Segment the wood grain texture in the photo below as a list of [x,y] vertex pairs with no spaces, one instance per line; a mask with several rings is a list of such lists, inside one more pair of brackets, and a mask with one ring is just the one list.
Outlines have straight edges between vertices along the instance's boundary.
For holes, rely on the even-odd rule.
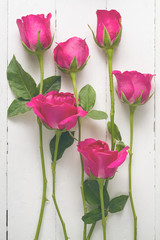
[[[121,13],[123,29],[121,43],[115,51],[113,61],[113,69],[122,71],[129,70],[135,70],[145,73],[156,73],[156,77],[153,82],[152,89],[155,93],[151,100],[145,105],[137,109],[134,117],[133,174],[133,192],[138,220],[138,240],[160,240],[160,163],[159,159],[160,153],[160,86],[159,81],[160,75],[159,71],[160,61],[160,4],[158,0],[136,0],[132,1],[122,0],[83,0],[79,1],[69,0],[51,0],[41,1],[10,0],[0,2],[0,13],[4,21],[0,23],[0,27],[2,34],[0,38],[0,50],[1,54],[0,63],[1,74],[0,79],[0,187],[0,240],[6,240],[6,208],[9,212],[9,240],[32,240],[34,236],[38,219],[42,192],[42,178],[40,158],[38,129],[35,117],[32,112],[7,120],[6,114],[7,108],[7,103],[10,104],[14,98],[12,92],[7,87],[6,71],[7,63],[14,54],[25,70],[29,72],[38,84],[39,80],[39,67],[37,59],[25,52],[21,44],[18,29],[16,25],[16,19],[31,13],[53,13],[51,28],[55,35],[53,45],[50,50],[46,52],[44,59],[45,78],[56,73],[62,75],[62,86],[61,91],[68,91],[73,92],[70,78],[59,71],[56,67],[53,60],[53,50],[57,42],[62,42],[73,36],[85,38],[90,50],[90,58],[84,70],[78,74],[77,81],[78,92],[86,84],[92,85],[96,91],[97,95],[95,109],[106,111],[109,116],[110,108],[108,69],[106,57],[103,51],[95,45],[88,23],[96,33],[97,20],[96,15],[96,9],[116,9]],[[82,240],[82,224],[81,217],[83,213],[80,191],[80,162],[75,143],[70,150],[66,151],[62,159],[57,163],[56,188],[57,199],[64,218],[70,239]],[[48,147],[50,140],[54,135],[54,131],[43,129],[44,137],[44,149],[48,184],[47,185],[47,200],[42,227],[39,240],[63,240],[63,232],[51,198],[52,189],[51,158]],[[109,216],[107,224],[107,240],[133,240],[133,222],[129,200],[123,212]],[[110,141],[106,126],[106,121],[96,121],[87,118],[83,123],[82,130],[82,140],[89,137]],[[129,114],[128,107],[120,102],[115,92],[115,105],[116,111],[115,120],[121,131],[124,142],[129,145]],[[114,179],[109,184],[110,193],[112,197],[122,194],[128,194],[128,160],[119,169]],[[93,235],[92,240],[102,239],[101,223],[99,222]],[[6,169],[8,170],[7,181],[6,180]],[[8,155],[7,152],[7,140],[8,142]]]
[[7,196],[7,145],[7,112],[6,114],[7,106],[7,88],[8,84],[6,79],[7,57],[7,5],[7,1],[3,1],[0,5],[1,5],[0,9],[0,13],[1,19],[3,19],[4,20],[0,22],[1,35],[0,40],[0,51],[1,55],[0,60],[0,73],[1,71],[0,78],[0,106],[1,104],[0,111],[0,233],[1,239],[5,239],[6,237],[6,218]]
[[155,87],[155,97],[154,95],[155,101],[155,206],[154,204],[155,212],[155,239],[158,240],[160,239],[160,227],[159,229],[160,223],[160,213],[159,215],[160,209],[160,203],[159,205],[160,199],[160,163],[159,159],[160,153],[160,123],[159,125],[160,119],[160,107],[159,109],[160,103],[160,86],[159,82],[160,74],[160,28],[160,5],[159,1],[155,1],[155,72],[156,76]]

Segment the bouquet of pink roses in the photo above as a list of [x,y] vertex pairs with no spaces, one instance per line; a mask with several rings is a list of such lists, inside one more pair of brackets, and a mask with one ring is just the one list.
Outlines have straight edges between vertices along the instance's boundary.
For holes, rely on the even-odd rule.
[[[93,87],[88,84],[78,91],[77,82],[77,75],[86,65],[89,58],[89,48],[85,40],[78,37],[73,37],[64,42],[58,43],[53,52],[55,62],[59,70],[70,76],[73,87],[70,92],[59,92],[61,87],[61,77],[56,75],[44,79],[43,55],[51,47],[53,40],[50,27],[51,12],[46,17],[42,14],[36,15],[29,15],[17,20],[22,43],[26,51],[38,59],[40,70],[40,82],[38,86],[30,74],[25,71],[14,56],[9,64],[7,71],[7,76],[10,87],[16,97],[8,109],[8,117],[12,117],[17,115],[26,113],[32,109],[36,116],[39,129],[39,138],[41,165],[42,165],[43,187],[42,198],[39,217],[34,239],[37,240],[39,236],[46,202],[47,198],[46,194],[47,186],[47,174],[45,168],[45,160],[43,148],[43,127],[53,131],[53,137],[50,142],[51,159],[52,161],[51,168],[53,180],[52,191],[52,196],[56,211],[62,226],[65,240],[69,239],[69,234],[67,230],[67,223],[65,223],[56,196],[56,166],[57,160],[61,158],[65,150],[70,147],[76,141],[77,149],[80,155],[81,169],[81,187],[80,185],[83,209],[83,240],[89,240],[94,232],[97,221],[102,221],[103,236],[103,240],[106,240],[106,224],[109,214],[118,212],[123,210],[129,197],[134,220],[134,240],[137,240],[137,219],[132,190],[132,174],[131,167],[133,152],[133,116],[137,107],[146,103],[150,98],[152,74],[145,74],[135,71],[126,71],[122,73],[116,70],[112,71],[112,66],[114,51],[120,43],[122,31],[121,16],[116,10],[97,10],[97,29],[96,36],[90,26],[95,43],[105,52],[108,60],[110,95],[111,104],[110,109],[110,118],[107,123],[108,131],[111,137],[111,143],[89,137],[82,141],[82,134],[83,120],[90,117],[90,121],[97,120],[105,120],[109,117],[106,112],[93,109],[95,104],[96,97],[96,93]],[[130,112],[130,146],[126,146],[122,140],[122,137],[114,116],[116,112],[115,105],[113,74],[117,81],[116,89],[119,99],[124,103],[128,104]],[[129,192],[127,196],[123,194],[112,199],[111,200],[108,187],[109,181],[113,179],[119,167],[126,159],[129,152]]]

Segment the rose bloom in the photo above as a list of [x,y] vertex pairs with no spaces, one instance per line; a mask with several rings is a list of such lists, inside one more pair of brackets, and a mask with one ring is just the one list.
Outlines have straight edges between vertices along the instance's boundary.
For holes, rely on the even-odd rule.
[[31,101],[27,103],[27,107],[32,107],[35,114],[48,126],[53,129],[58,129],[62,130],[64,129],[68,130],[74,127],[76,124],[78,116],[83,117],[88,113],[85,111],[80,107],[76,107],[76,104],[75,99],[73,94],[69,93],[64,93],[62,92],[60,93],[56,91],[51,91],[44,96],[41,94],[31,99]]
[[[97,13],[97,31],[96,38],[99,45],[103,46],[108,48],[112,46],[114,43],[121,30],[122,26],[121,25],[121,15],[115,10],[109,10],[111,11],[103,10],[97,10],[96,15]],[[106,46],[106,44],[104,38],[104,31],[105,27],[109,35],[111,44],[110,45],[108,42]],[[108,43],[109,45],[108,47]]]
[[123,93],[130,104],[133,104],[138,99],[141,97],[141,99],[140,104],[141,104],[145,103],[148,99],[150,94],[151,88],[151,81],[154,75],[150,74],[143,74],[139,72],[135,71],[126,71],[122,73],[119,71],[113,71],[113,73],[115,76],[117,80],[117,87],[118,97],[119,97],[121,101],[123,101],[122,97],[122,93]]
[[[85,41],[85,40],[82,39],[77,37],[73,37],[64,42],[59,43],[54,50],[54,59],[59,68],[66,70],[72,70],[77,71],[85,65],[88,57],[89,55],[89,50],[88,46]],[[72,67],[72,62],[74,59],[75,58],[76,58],[77,64],[77,66]],[[75,69],[72,69],[73,68]]]
[[110,151],[108,144],[106,142],[89,138],[90,139],[85,139],[85,140],[78,143],[78,151],[81,153],[85,171],[88,176],[91,174],[98,178],[102,178],[104,179],[112,177],[115,173],[118,167],[124,162],[126,158],[128,153],[127,151],[129,148],[128,146],[121,150],[120,152],[116,151]]
[[51,43],[52,42],[52,38],[50,28],[50,20],[53,14],[49,13],[46,18],[45,18],[44,14],[33,15],[33,14],[21,17],[23,18],[21,19],[17,19],[17,23],[19,30],[22,42],[32,51],[36,51],[37,44],[38,42],[38,36],[39,34],[39,39],[41,44],[44,49],[48,47]]

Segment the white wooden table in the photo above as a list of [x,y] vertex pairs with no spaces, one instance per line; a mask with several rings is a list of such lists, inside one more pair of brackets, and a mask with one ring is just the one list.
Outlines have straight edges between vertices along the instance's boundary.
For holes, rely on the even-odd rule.
[[[57,42],[64,41],[73,36],[85,37],[89,47],[91,57],[83,71],[78,74],[77,84],[79,90],[86,84],[91,84],[97,92],[96,109],[104,110],[109,113],[110,109],[108,72],[106,62],[106,57],[102,50],[95,45],[92,35],[87,25],[88,24],[96,31],[97,20],[96,15],[96,9],[116,9],[121,13],[123,29],[121,42],[114,55],[113,70],[135,70],[145,73],[156,73],[156,77],[152,84],[155,94],[147,104],[137,109],[134,118],[133,192],[138,220],[138,240],[160,240],[160,0],[136,0],[132,1],[124,0],[120,1],[116,0],[48,0],[44,1],[18,0],[2,0],[0,4],[0,14],[1,18],[0,25],[0,146],[0,240],[6,240],[6,231],[8,231],[8,240],[33,240],[40,208],[42,189],[42,180],[38,141],[38,132],[35,115],[31,112],[8,120],[6,114],[7,108],[14,98],[8,86],[6,75],[7,64],[15,53],[17,59],[28,72],[39,82],[39,68],[36,58],[26,53],[21,44],[18,29],[16,23],[16,19],[31,13],[53,13],[51,28],[55,35],[53,46],[45,55],[44,61],[46,77],[56,74],[62,75],[62,91],[72,91],[72,85],[69,78],[56,69],[53,59],[53,49]],[[65,219],[70,239],[82,240],[82,207],[80,191],[80,162],[75,143],[71,150],[67,150],[57,165],[56,192],[59,205]],[[44,129],[46,170],[48,183],[47,194],[48,201],[45,208],[44,217],[39,240],[63,240],[63,232],[52,201],[51,194],[52,189],[51,160],[48,144],[55,132]],[[107,226],[107,240],[133,240],[133,220],[129,200],[124,211],[108,217]],[[112,197],[122,194],[128,194],[128,159],[119,169],[114,180],[110,181],[109,189]],[[128,107],[120,102],[115,95],[116,114],[115,119],[121,131],[125,143],[129,144],[129,114]],[[96,139],[106,140],[106,121],[93,121],[88,119],[84,122],[82,134],[82,138],[92,137]],[[98,223],[92,240],[102,239],[101,223]],[[6,211],[8,211],[8,226],[6,226]]]

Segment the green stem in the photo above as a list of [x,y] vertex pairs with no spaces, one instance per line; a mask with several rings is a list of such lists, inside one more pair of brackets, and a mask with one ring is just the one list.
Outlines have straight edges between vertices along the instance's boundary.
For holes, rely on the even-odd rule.
[[43,59],[43,54],[41,54],[37,56],[39,61],[40,66],[41,78],[40,85],[40,89],[39,93],[42,94],[43,90],[43,86],[44,74]]
[[[37,118],[37,120],[39,127],[40,146],[41,163],[42,167],[43,183],[43,188],[42,199],[40,213],[37,228],[34,240],[36,240],[38,239],[41,226],[43,217],[44,210],[46,199],[46,194],[47,182],[45,168],[44,156],[43,149],[43,140],[42,129],[42,125],[39,118]],[[41,75],[40,89],[41,93],[43,89],[43,74],[44,76],[43,69],[43,55],[40,55],[42,56],[37,59],[39,59]]]
[[[83,186],[84,180],[84,169],[83,162],[81,154],[80,153],[81,167],[81,188],[80,186],[81,190],[82,202],[83,202],[84,216],[87,212],[87,206],[85,200],[84,190]],[[76,81],[77,73],[73,72],[69,74],[71,75],[70,76],[72,80],[73,88],[76,102],[77,106],[79,106],[78,97]],[[78,142],[82,141],[81,140],[81,122],[79,116],[78,119],[78,127],[79,131],[78,138]],[[83,240],[86,240],[87,229],[87,225],[88,224],[84,223],[83,236]]]
[[111,106],[110,114],[111,128],[111,149],[113,152],[114,148],[114,144],[115,146],[114,141],[114,110],[115,112],[114,107],[114,91],[113,82],[112,67],[113,50],[114,49],[107,49],[106,51],[108,59],[108,64],[109,74],[110,90]]
[[101,210],[102,214],[102,220],[103,234],[103,240],[106,240],[106,222],[104,208],[104,199],[103,192],[103,188],[105,180],[106,179],[98,179],[99,188],[100,194]]
[[90,240],[92,234],[94,230],[96,223],[97,222],[93,223],[91,227],[86,240]]
[[135,107],[130,106],[130,143],[129,160],[129,193],[130,199],[132,210],[133,215],[134,219],[134,240],[138,239],[137,238],[137,218],[134,205],[132,193],[132,186],[131,169],[132,159],[133,151],[132,153],[133,139],[133,117],[135,109]]
[[72,82],[74,93],[75,98],[76,102],[76,105],[79,106],[78,98],[77,87],[76,83],[77,73],[76,72],[72,72],[71,71],[70,76],[72,80]]
[[66,229],[65,224],[64,222],[61,214],[56,200],[55,191],[55,184],[56,168],[56,164],[58,151],[60,136],[61,138],[62,131],[61,131],[57,129],[56,132],[56,139],[55,148],[54,159],[52,168],[53,182],[53,192],[52,196],[55,206],[56,209],[60,220],[61,222],[64,234],[65,240],[68,240],[67,232]]

